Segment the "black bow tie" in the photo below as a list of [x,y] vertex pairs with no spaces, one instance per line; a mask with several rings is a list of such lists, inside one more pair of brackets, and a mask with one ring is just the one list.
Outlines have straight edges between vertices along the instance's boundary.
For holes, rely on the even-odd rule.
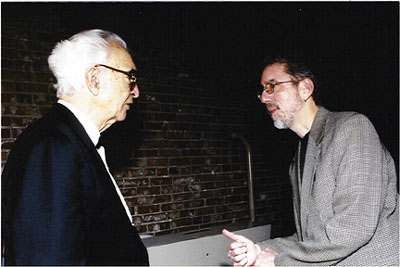
[[106,143],[106,140],[104,136],[100,136],[99,139],[99,140],[95,147],[97,148],[95,149],[98,149]]

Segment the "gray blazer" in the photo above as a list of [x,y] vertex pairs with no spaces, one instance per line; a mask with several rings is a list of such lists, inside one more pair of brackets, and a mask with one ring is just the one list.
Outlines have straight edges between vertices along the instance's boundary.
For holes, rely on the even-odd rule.
[[363,115],[353,112],[331,112],[321,106],[318,112],[311,129],[305,158],[303,182],[300,182],[299,170],[299,149],[289,169],[293,191],[294,214],[296,227],[296,232],[293,236],[262,241],[259,245],[262,249],[269,248],[280,253],[275,259],[275,265],[363,265],[399,265],[399,225],[397,180],[394,162],[392,158],[381,142],[378,135],[371,122]]

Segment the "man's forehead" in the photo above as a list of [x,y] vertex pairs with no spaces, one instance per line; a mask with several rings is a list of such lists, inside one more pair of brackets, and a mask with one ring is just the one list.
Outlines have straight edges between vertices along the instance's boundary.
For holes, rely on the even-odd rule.
[[265,67],[265,71],[266,70],[277,72],[281,72],[286,73],[286,65],[285,63],[281,63],[277,62],[279,63],[274,63],[269,65]]
[[136,67],[129,52],[123,47],[117,43],[116,42],[112,42],[111,49],[109,56],[109,60],[115,64],[119,67],[132,69],[136,69]]
[[123,47],[122,46],[115,42],[111,42],[110,51],[109,56],[112,57],[121,57],[130,56],[129,52]]
[[265,67],[261,77],[262,81],[260,82],[269,81],[273,81],[280,78],[282,76],[287,76],[286,67],[284,63],[275,63]]

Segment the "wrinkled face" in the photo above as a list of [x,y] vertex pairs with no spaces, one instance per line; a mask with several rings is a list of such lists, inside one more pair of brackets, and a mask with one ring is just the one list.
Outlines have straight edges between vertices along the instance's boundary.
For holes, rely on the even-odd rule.
[[[134,98],[139,97],[139,89],[137,83],[131,90],[130,81],[127,75],[119,72],[104,68],[102,71],[102,89],[100,90],[102,94],[102,101],[101,105],[108,122],[113,123],[116,121],[121,121],[125,119],[127,110],[129,110]],[[128,72],[133,69],[136,70],[136,67],[129,53],[117,43],[113,43],[113,44],[107,65],[120,70]]]
[[[290,128],[297,113],[302,107],[303,103],[298,92],[297,83],[290,83],[283,83],[275,86],[273,93],[269,94],[265,91],[262,94],[260,98],[261,102],[266,105],[266,107],[274,122],[275,128],[282,129]],[[266,67],[262,73],[261,82],[261,86],[265,87],[266,83],[271,82],[277,82],[295,80],[292,76],[286,73],[285,65],[280,63],[276,63]]]

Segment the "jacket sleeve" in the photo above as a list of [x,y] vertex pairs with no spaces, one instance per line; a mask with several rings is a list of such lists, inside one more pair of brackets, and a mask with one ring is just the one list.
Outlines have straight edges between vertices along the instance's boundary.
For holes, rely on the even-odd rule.
[[20,178],[22,182],[16,192],[20,192],[12,218],[12,231],[16,265],[78,265],[85,264],[84,251],[85,238],[84,219],[82,204],[82,193],[79,174],[79,155],[75,152],[74,147],[65,136],[52,137],[40,141],[25,152],[25,160],[21,163]]
[[260,247],[274,249],[279,253],[275,260],[275,265],[288,265],[292,266],[305,265],[331,265],[336,264],[356,251],[369,242],[377,228],[379,217],[383,209],[387,187],[387,179],[384,168],[385,156],[380,140],[371,122],[364,115],[356,114],[346,119],[342,124],[337,126],[330,144],[329,155],[325,155],[330,162],[330,170],[324,175],[332,175],[335,185],[331,192],[317,201],[331,201],[332,216],[324,220],[322,219],[313,225],[319,225],[312,230],[317,232],[311,240],[299,241],[294,236],[287,238],[278,238],[261,242]]

